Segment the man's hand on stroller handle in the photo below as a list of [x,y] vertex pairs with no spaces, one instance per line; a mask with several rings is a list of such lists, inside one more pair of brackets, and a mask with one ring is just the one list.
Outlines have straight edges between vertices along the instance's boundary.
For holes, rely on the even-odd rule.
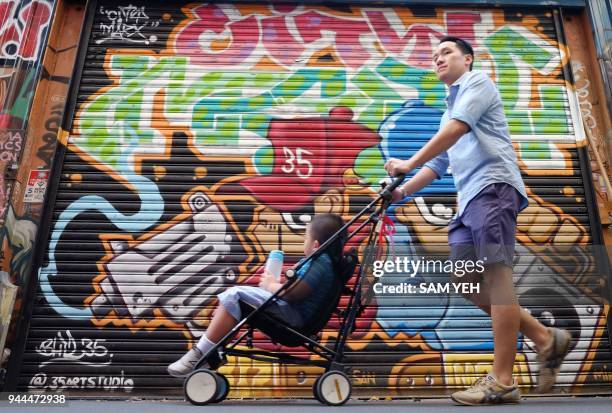
[[395,189],[392,193],[392,198],[391,203],[396,203],[402,200],[410,194],[406,193],[402,187],[400,187]]
[[411,172],[413,168],[410,160],[403,160],[396,158],[390,158],[384,165],[385,170],[388,172],[390,176],[395,177],[401,175],[405,175]]
[[383,189],[378,193],[384,197],[390,197],[391,202],[396,202],[404,198],[406,195],[401,188],[399,188],[403,181],[404,181],[405,175],[404,173],[399,173],[394,179],[391,183],[382,182]]

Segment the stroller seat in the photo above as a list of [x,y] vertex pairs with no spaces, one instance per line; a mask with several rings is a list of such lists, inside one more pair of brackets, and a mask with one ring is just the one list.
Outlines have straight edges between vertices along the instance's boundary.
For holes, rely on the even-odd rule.
[[[250,327],[259,330],[269,337],[274,342],[289,347],[296,347],[304,345],[304,339],[300,335],[311,338],[319,333],[325,326],[335,311],[337,311],[339,302],[343,292],[347,291],[346,284],[352,276],[358,263],[357,251],[353,248],[343,255],[341,270],[334,274],[336,281],[333,285],[333,290],[329,293],[330,299],[325,301],[323,306],[315,312],[311,319],[304,320],[303,326],[299,327],[295,327],[269,313],[264,310],[253,317],[249,323]],[[243,318],[255,311],[255,307],[241,300],[239,302]]]

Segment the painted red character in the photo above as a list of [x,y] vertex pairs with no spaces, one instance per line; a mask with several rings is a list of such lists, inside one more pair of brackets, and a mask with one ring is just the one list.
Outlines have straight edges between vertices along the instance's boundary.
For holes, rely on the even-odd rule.
[[353,120],[353,111],[346,107],[336,107],[330,110],[328,117],[309,117],[289,119],[275,119],[270,122],[267,137],[274,147],[274,165],[271,174],[246,179],[240,182],[260,202],[269,206],[282,213],[294,213],[312,204],[315,198],[333,188],[340,188],[343,182],[342,178],[345,171],[353,168],[356,157],[366,148],[379,144],[380,136],[376,132]]

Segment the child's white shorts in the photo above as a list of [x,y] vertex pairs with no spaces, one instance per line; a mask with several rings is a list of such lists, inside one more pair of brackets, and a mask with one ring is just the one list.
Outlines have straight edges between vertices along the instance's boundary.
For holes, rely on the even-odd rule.
[[[242,318],[239,299],[257,308],[274,294],[259,287],[249,286],[234,286],[223,292],[218,295],[219,302],[237,321]],[[298,327],[302,326],[303,322],[302,318],[298,311],[287,302],[277,298],[272,303],[268,304],[265,312],[286,322],[293,327]]]

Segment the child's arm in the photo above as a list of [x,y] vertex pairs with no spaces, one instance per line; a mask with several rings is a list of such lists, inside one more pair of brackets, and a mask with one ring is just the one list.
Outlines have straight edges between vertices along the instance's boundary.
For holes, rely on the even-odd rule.
[[[279,295],[279,297],[288,302],[297,302],[301,301],[312,293],[311,287],[306,283],[301,280],[296,280],[290,287]],[[276,282],[273,275],[267,271],[264,271],[261,276],[259,284],[259,287],[264,289],[272,293],[274,293],[280,289],[284,284]]]
[[298,279],[286,290],[279,295],[283,300],[289,302],[298,302],[303,300],[307,297],[311,295],[313,291],[307,283],[300,279]]
[[259,287],[268,291],[272,293],[276,293],[282,286],[283,284],[275,281],[275,276],[266,270],[264,270],[260,277]]

